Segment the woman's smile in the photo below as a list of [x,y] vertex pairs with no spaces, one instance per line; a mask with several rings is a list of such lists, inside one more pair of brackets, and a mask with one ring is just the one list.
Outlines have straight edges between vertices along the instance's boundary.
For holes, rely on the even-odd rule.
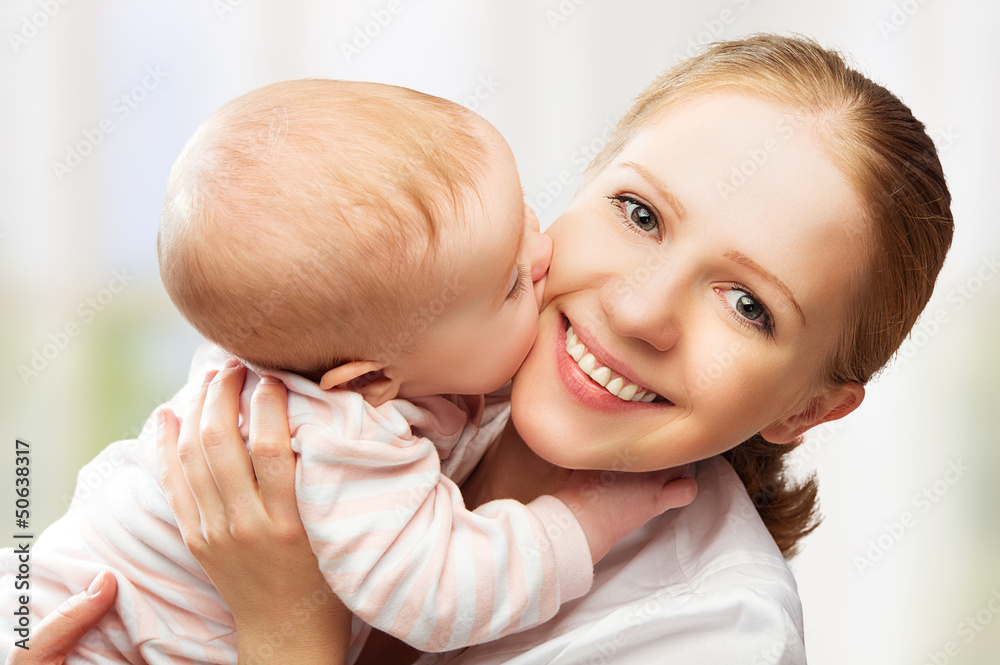
[[557,369],[567,389],[582,401],[594,408],[619,412],[652,404],[667,406],[671,403],[635,378],[636,374],[627,364],[604,349],[588,330],[579,326],[575,328],[565,314],[561,319],[563,325],[557,328],[556,342],[563,352],[556,351]]

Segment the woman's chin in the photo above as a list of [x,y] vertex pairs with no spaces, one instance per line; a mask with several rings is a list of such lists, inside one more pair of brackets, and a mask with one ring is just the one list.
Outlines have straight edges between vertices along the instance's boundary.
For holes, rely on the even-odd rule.
[[539,398],[536,390],[530,395],[526,395],[517,389],[516,378],[512,388],[511,403],[511,417],[516,430],[525,444],[533,453],[546,462],[564,468],[573,469],[598,468],[586,453],[588,448],[586,435],[563,418],[559,418],[553,410],[547,408],[545,400]]

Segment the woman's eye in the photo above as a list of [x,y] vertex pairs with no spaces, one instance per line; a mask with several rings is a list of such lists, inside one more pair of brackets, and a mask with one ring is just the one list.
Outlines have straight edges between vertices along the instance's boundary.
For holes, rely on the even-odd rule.
[[651,233],[657,230],[658,226],[658,222],[655,216],[647,206],[629,197],[621,195],[606,197],[614,202],[616,206],[620,209],[626,220],[639,229],[647,233]]
[[739,295],[738,291],[733,290],[729,292],[739,297],[727,296],[727,299],[737,312],[747,319],[753,321],[757,320],[764,312],[762,307],[750,296],[746,294]]
[[737,316],[740,322],[762,330],[769,336],[773,333],[771,320],[766,308],[751,294],[744,290],[737,288],[727,288],[725,292],[725,298]]

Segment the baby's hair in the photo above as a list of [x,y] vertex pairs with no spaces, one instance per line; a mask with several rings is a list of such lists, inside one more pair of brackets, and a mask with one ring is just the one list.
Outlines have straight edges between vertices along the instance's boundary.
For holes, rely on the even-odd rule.
[[161,276],[172,302],[202,335],[256,368],[294,370],[312,378],[348,360],[385,360],[404,351],[411,332],[402,323],[436,293],[431,282],[442,270],[433,264],[442,220],[460,218],[463,204],[474,200],[489,159],[478,118],[467,109],[446,100],[396,86],[332,80],[297,80],[266,86],[227,103],[202,124],[188,142],[171,171],[157,244]]
[[[853,187],[860,200],[866,255],[862,273],[855,276],[854,297],[840,340],[828,358],[822,381],[829,384],[856,382],[864,384],[889,361],[904,340],[929,299],[952,239],[953,227],[949,193],[935,148],[923,125],[896,96],[848,66],[840,55],[804,38],[763,34],[710,45],[706,51],[669,69],[647,87],[619,123],[613,135],[588,168],[588,178],[606,168],[630,139],[681,101],[712,91],[732,91],[772,103],[806,119],[806,124]],[[783,553],[791,557],[797,541],[817,526],[815,478],[799,486],[787,482],[782,458],[793,446],[770,444],[758,435],[726,453]]]

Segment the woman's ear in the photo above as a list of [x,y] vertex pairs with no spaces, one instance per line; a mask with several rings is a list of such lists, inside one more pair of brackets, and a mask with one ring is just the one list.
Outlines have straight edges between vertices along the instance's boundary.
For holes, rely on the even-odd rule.
[[319,383],[321,389],[326,390],[337,388],[359,393],[371,405],[377,407],[397,396],[400,388],[400,383],[397,379],[387,376],[383,371],[385,365],[374,361],[352,361],[329,370],[324,374]]
[[813,398],[804,409],[760,431],[760,435],[768,442],[778,444],[791,443],[805,432],[818,424],[843,418],[859,406],[864,399],[865,389],[860,383],[852,382],[840,384]]

